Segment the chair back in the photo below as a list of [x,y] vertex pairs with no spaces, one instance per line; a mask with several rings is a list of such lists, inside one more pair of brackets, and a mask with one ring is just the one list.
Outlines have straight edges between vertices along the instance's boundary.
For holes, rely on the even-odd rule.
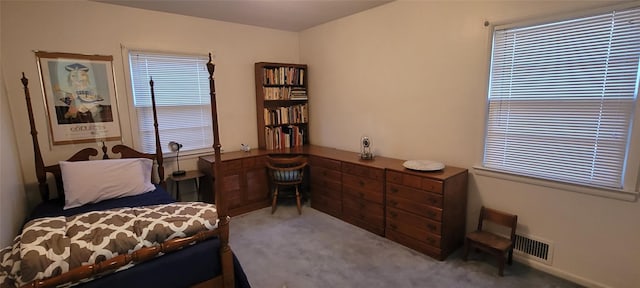
[[304,169],[307,164],[307,160],[304,156],[300,155],[293,157],[276,157],[268,155],[266,165],[268,169],[268,173],[271,180],[274,184],[289,185],[298,184],[302,182],[304,175]]
[[483,221],[489,221],[498,225],[510,228],[510,237],[511,241],[515,241],[515,233],[517,225],[517,215],[515,215],[493,209],[482,206],[481,209],[478,224],[477,230],[482,232],[483,228]]

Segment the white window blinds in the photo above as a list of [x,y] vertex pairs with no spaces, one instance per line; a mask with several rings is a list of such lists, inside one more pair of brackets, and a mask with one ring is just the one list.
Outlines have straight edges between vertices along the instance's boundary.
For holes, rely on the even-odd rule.
[[144,152],[151,153],[155,151],[155,140],[149,80],[153,79],[161,143],[164,152],[169,152],[168,143],[172,140],[183,144],[183,151],[212,147],[213,140],[208,75],[206,68],[208,57],[163,54],[138,51],[129,51],[129,57],[134,106],[136,110],[139,129],[139,138]]
[[534,26],[494,30],[488,102],[488,114],[483,165],[488,168],[527,176],[599,187],[622,188],[634,108],[636,104],[638,81],[638,65],[640,53],[640,9],[631,9],[588,17]]

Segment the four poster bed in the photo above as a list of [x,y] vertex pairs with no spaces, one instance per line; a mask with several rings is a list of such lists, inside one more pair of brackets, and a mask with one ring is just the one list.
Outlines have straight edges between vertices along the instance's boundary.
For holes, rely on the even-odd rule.
[[[109,159],[107,147],[102,143],[102,160],[90,160],[100,154],[96,148],[85,148],[56,165],[45,166],[39,147],[27,81],[23,74],[22,80],[27,105],[34,151],[36,172],[42,201],[27,218],[23,230],[10,247],[0,250],[0,287],[56,287],[60,286],[103,287],[250,287],[247,279],[229,244],[229,220],[226,202],[221,192],[215,194],[215,205],[197,202],[175,202],[165,189],[163,159],[158,129],[153,81],[150,81],[156,145],[155,154],[142,153],[124,145],[115,145],[110,151],[121,159]],[[214,74],[215,67],[210,57],[206,65],[209,74],[215,157],[215,179],[216,191],[223,191],[220,173],[220,143],[218,129]],[[86,180],[96,173],[110,181],[107,186],[118,183],[105,197],[105,189],[92,192],[98,197],[87,200],[86,189],[90,190],[100,185]],[[50,199],[47,176],[53,174],[58,194],[58,199]],[[155,184],[146,183],[151,177],[154,173],[159,182]],[[134,186],[133,192],[122,194],[120,189],[126,190]],[[153,171],[154,162],[157,169]]]

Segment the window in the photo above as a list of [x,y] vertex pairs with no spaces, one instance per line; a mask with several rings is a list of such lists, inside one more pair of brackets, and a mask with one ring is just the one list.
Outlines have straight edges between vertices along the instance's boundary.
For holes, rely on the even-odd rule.
[[487,168],[515,174],[570,183],[618,189],[623,188],[626,164],[631,136],[631,125],[636,104],[638,83],[638,65],[640,53],[640,9],[621,10],[588,17],[532,26],[501,29],[497,27],[494,31],[488,99],[488,114],[483,165]]
[[174,141],[183,144],[183,151],[211,148],[213,144],[211,112],[208,75],[206,68],[208,58],[204,56],[175,55],[137,51],[129,51],[129,58],[134,106],[136,110],[139,133],[139,138],[143,151],[149,153],[155,152],[155,140],[149,80],[153,78],[159,131],[163,152],[169,152],[168,143]]

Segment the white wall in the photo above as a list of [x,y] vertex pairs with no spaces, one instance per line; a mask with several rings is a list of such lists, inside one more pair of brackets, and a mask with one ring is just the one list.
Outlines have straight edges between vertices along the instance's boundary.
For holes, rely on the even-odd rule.
[[551,266],[540,264],[540,268],[589,286],[636,287],[640,284],[640,249],[636,248],[640,240],[640,204],[476,175],[472,167],[481,163],[483,144],[491,28],[483,25],[485,19],[494,24],[502,24],[588,8],[603,6],[612,2],[556,1],[398,1],[303,31],[301,35],[301,62],[309,64],[310,116],[311,141],[316,144],[359,152],[359,140],[362,135],[371,136],[375,153],[401,159],[431,159],[470,169],[467,229],[472,230],[481,204],[519,214],[520,232],[551,241],[556,245]]
[[[0,54],[7,93],[0,100],[9,99],[19,158],[6,157],[5,148],[16,144],[6,140],[12,133],[4,124],[0,132],[2,182],[0,219],[14,223],[21,220],[23,212],[5,209],[5,202],[21,207],[23,193],[9,194],[3,185],[20,186],[19,177],[16,162],[20,162],[28,192],[33,201],[38,192],[30,188],[35,180],[26,108],[18,79],[22,70],[29,76],[40,140],[47,164],[54,163],[78,148],[73,146],[47,146],[48,134],[42,99],[33,50],[90,54],[113,55],[119,105],[125,144],[132,143],[133,132],[129,129],[128,92],[124,79],[121,44],[134,48],[196,53],[216,52],[216,79],[222,144],[227,151],[237,150],[239,142],[257,146],[253,76],[253,63],[260,61],[296,62],[306,63],[310,66],[311,141],[316,144],[357,151],[359,138],[365,134],[372,137],[375,153],[403,159],[432,159],[468,169],[481,162],[490,31],[481,24],[486,20],[496,23],[504,23],[583,8],[601,6],[603,2],[567,1],[488,1],[399,1],[307,30],[299,34],[82,1],[0,1],[1,23]],[[474,225],[480,204],[514,212],[520,216],[521,228],[529,234],[553,241],[556,249],[550,271],[590,286],[633,287],[639,283],[640,249],[635,248],[640,241],[640,205],[636,202],[626,202],[480,176],[470,175],[468,228]],[[0,242],[13,237],[13,232],[2,224]],[[6,165],[18,175],[5,176]],[[194,167],[195,157],[182,163]],[[2,123],[5,119],[6,105],[2,105]]]
[[[25,192],[22,176],[13,126],[13,123],[9,109],[9,103],[5,86],[2,67],[0,65],[0,212],[0,247],[4,247],[12,243],[13,238],[19,230],[25,216],[26,204]],[[2,56],[2,49],[0,46],[0,62],[6,60]],[[0,6],[0,14],[2,10],[2,6]],[[17,76],[15,80],[20,79]]]
[[[14,123],[22,168],[27,186],[36,182],[26,106],[18,76],[23,70],[29,79],[39,138],[46,164],[53,164],[68,157],[82,146],[98,147],[98,144],[49,146],[47,121],[34,50],[86,54],[113,55],[118,106],[124,144],[132,145],[135,131],[131,131],[129,114],[130,90],[126,85],[121,45],[132,48],[184,53],[206,54],[213,51],[216,65],[216,83],[222,148],[228,151],[240,150],[240,143],[249,143],[253,148],[257,146],[254,76],[254,63],[259,61],[296,62],[299,58],[298,34],[250,26],[143,10],[87,1],[2,1],[2,65],[4,69],[12,116]],[[181,156],[181,168],[195,168],[197,155],[188,156],[184,152]],[[37,202],[38,192],[28,188],[29,204]],[[166,159],[168,174],[173,169],[174,159]]]

